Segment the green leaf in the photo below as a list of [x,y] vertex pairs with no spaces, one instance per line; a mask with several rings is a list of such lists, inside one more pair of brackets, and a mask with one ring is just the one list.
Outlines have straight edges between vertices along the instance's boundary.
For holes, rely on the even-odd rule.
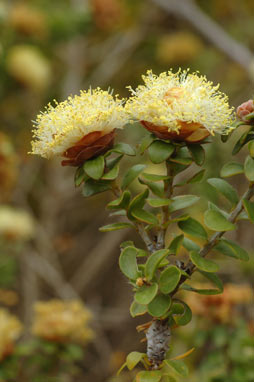
[[189,372],[188,373],[188,368],[185,363],[181,360],[164,360],[163,363],[167,366],[168,366],[173,369],[176,373],[184,377],[187,377]]
[[102,232],[107,232],[114,231],[126,228],[133,228],[133,227],[130,223],[126,223],[122,222],[120,223],[115,223],[103,226],[99,228],[99,231]]
[[194,219],[189,217],[187,220],[181,221],[178,224],[179,228],[185,233],[191,236],[207,240],[207,233],[203,227],[198,221]]
[[134,247],[130,246],[123,249],[120,256],[119,260],[119,264],[120,268],[124,275],[133,280],[136,280],[139,276],[138,268],[137,263],[137,254],[138,250]]
[[177,155],[177,156],[171,158],[170,160],[171,162],[185,166],[189,166],[192,162],[192,159],[190,158],[188,158]]
[[103,175],[102,179],[105,180],[113,180],[117,178],[119,173],[119,164],[118,164],[114,167],[104,175]]
[[203,180],[204,176],[206,170],[204,169],[199,171],[191,177],[187,182],[188,184],[192,184],[200,182]]
[[246,211],[251,222],[254,223],[254,202],[248,201],[250,200],[243,199],[243,204],[245,211]]
[[183,314],[185,310],[184,306],[180,303],[176,303],[174,300],[174,302],[171,309],[171,312],[174,316],[175,314],[178,315],[180,314],[181,315]]
[[191,252],[190,253],[190,258],[192,262],[197,268],[207,272],[216,272],[219,270],[219,266],[216,263],[201,256],[198,252],[193,251]]
[[148,308],[148,312],[151,316],[156,317],[161,317],[165,315],[169,309],[171,304],[171,300],[170,296],[161,295],[161,294],[155,297],[152,302],[149,303]]
[[197,202],[200,198],[196,196],[192,195],[180,195],[182,196],[177,196],[172,198],[172,203],[171,203],[169,208],[171,213],[180,209],[182,209],[190,206]]
[[187,304],[182,301],[179,300],[179,302],[183,305],[184,309],[184,313],[179,316],[174,317],[176,323],[181,326],[185,326],[186,325],[191,321],[192,317],[192,312],[190,308]]
[[134,198],[133,199],[130,203],[128,210],[128,215],[129,219],[133,219],[132,215],[132,211],[133,211],[137,209],[141,209],[144,207],[146,199],[147,198],[149,194],[149,190],[147,188],[145,191],[139,194]]
[[145,265],[145,275],[148,281],[152,280],[157,269],[161,261],[169,254],[169,250],[167,249],[162,249],[153,253],[148,259]]
[[247,156],[247,157],[244,164],[244,169],[245,175],[250,182],[254,182],[254,160],[251,156]]
[[139,178],[139,182],[144,185],[146,185],[152,192],[155,195],[162,198],[164,197],[164,185],[161,183],[157,183],[145,181],[143,179]]
[[79,167],[78,167],[75,173],[75,176],[74,181],[75,187],[79,187],[83,182],[84,181],[88,179],[88,177],[85,173],[83,167],[83,166]]
[[224,180],[217,178],[211,178],[206,181],[225,197],[234,205],[238,203],[238,196],[236,191],[229,183]]
[[175,217],[177,218],[170,219],[170,223],[178,222],[188,220],[190,216],[188,215],[190,214],[182,214],[182,215]]
[[181,287],[181,289],[203,295],[216,295],[221,293],[221,291],[217,289],[199,289],[195,288],[188,284],[183,284]]
[[246,131],[237,142],[234,147],[232,153],[234,155],[238,153],[244,145],[248,143],[250,141],[254,139],[254,131],[253,133],[250,129],[247,133]]
[[156,182],[164,180],[169,180],[170,178],[170,176],[163,175],[151,174],[147,173],[143,173],[142,176],[146,181]]
[[179,282],[181,277],[181,273],[179,269],[175,266],[172,265],[167,268],[161,273],[159,281],[159,288],[162,293],[167,294],[173,291],[177,286]]
[[143,209],[134,209],[136,210],[132,210],[132,216],[136,219],[145,223],[149,224],[158,225],[159,223],[158,219],[152,213],[148,212]]
[[137,364],[142,360],[145,355],[145,353],[141,353],[136,351],[132,351],[134,352],[129,353],[126,359],[126,364],[129,370],[130,370],[134,369]]
[[148,255],[148,254],[145,250],[141,249],[138,249],[138,252],[137,257],[147,257]]
[[189,167],[188,165],[184,165],[177,163],[171,162],[172,164],[172,168],[174,175],[176,175],[182,172]]
[[251,157],[254,158],[254,140],[253,140],[249,142],[248,147],[249,152]]
[[83,186],[82,193],[83,196],[85,197],[89,197],[94,195],[111,189],[111,183],[107,181],[95,181],[92,179],[88,179]]
[[209,201],[208,204],[208,209],[211,210],[216,211],[223,215],[226,219],[229,219],[230,214],[216,206],[215,204]]
[[169,143],[163,142],[165,141],[156,140],[149,146],[148,151],[149,156],[151,161],[156,164],[162,163],[163,162],[169,158],[171,156],[175,149],[173,145]]
[[239,245],[228,239],[221,239],[221,241],[222,241],[230,247],[235,253],[238,259],[242,260],[243,261],[247,261],[249,260],[249,256],[246,250],[245,250],[239,246]]
[[146,134],[146,136],[142,139],[139,149],[140,154],[142,155],[149,146],[151,145],[155,138],[154,138],[153,134]]
[[142,164],[138,164],[133,166],[127,171],[123,178],[121,187],[123,190],[127,188],[138,176],[144,169],[147,166]]
[[110,217],[118,216],[122,216],[126,217],[127,214],[125,210],[121,209],[117,210],[109,214]]
[[204,215],[204,222],[207,227],[212,230],[221,232],[234,230],[236,227],[233,223],[229,222],[225,216],[218,211],[212,210],[207,210]]
[[146,305],[142,305],[138,303],[135,301],[134,300],[130,307],[130,313],[133,318],[139,316],[144,315],[147,311],[147,307]]
[[153,285],[147,286],[149,285],[144,285],[138,289],[134,296],[135,301],[140,304],[145,305],[149,304],[154,298],[156,296],[158,289],[158,284],[156,283],[151,284]]
[[113,201],[109,203],[108,202],[107,208],[112,210],[117,209],[125,209],[128,207],[131,197],[131,195],[129,191],[125,190],[120,197]]
[[123,249],[130,246],[133,247],[134,247],[134,242],[129,240],[127,241],[125,241],[120,244],[120,248]]
[[[110,170],[118,164],[123,157],[123,155],[120,155],[120,156],[112,158],[106,158],[106,167]],[[105,158],[107,154],[105,154],[104,156]]]
[[189,150],[192,157],[195,163],[200,166],[204,163],[205,159],[205,152],[204,148],[200,145],[196,144],[193,144],[188,146],[188,150]]
[[228,162],[230,163],[226,163],[222,168],[220,174],[221,177],[229,177],[237,175],[243,173],[244,171],[243,165],[237,162]]
[[218,251],[221,254],[238,259],[238,257],[233,248],[228,245],[225,241],[225,239],[220,239],[219,241],[214,248],[214,250]]
[[183,242],[183,247],[189,251],[189,252],[192,251],[197,251],[197,253],[200,249],[200,246],[188,238],[186,237],[184,237]]
[[137,154],[136,153],[134,149],[128,144],[124,143],[119,143],[112,147],[114,148],[108,151],[110,152],[107,152],[107,156],[108,155],[113,152],[114,152],[127,155],[129,156],[133,156]]
[[177,236],[171,241],[169,248],[170,254],[174,254],[177,255],[180,249],[184,239],[184,236],[185,235],[181,234]]
[[162,371],[141,371],[137,374],[136,378],[136,382],[158,382],[161,380],[162,376]]
[[83,169],[84,167],[84,170],[89,177],[95,180],[99,180],[102,176],[104,171],[105,163],[104,158],[103,156],[99,156],[94,159],[87,160],[84,164]]
[[199,270],[198,271],[198,272],[208,279],[211,282],[217,287],[221,294],[222,291],[223,293],[223,284],[218,275],[214,273],[207,272]]
[[151,199],[147,199],[147,203],[152,207],[157,208],[164,206],[168,206],[171,202],[171,200],[170,199],[158,198],[149,198]]

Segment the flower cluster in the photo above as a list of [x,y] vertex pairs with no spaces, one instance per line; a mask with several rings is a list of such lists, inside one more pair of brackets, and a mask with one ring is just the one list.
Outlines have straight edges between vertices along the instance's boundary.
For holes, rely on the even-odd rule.
[[232,110],[228,104],[228,99],[226,95],[218,91],[219,85],[215,86],[204,77],[196,73],[190,74],[186,71],[179,70],[176,74],[171,71],[156,76],[150,71],[143,78],[146,85],[141,85],[135,90],[131,90],[132,96],[123,107],[123,101],[113,97],[111,93],[100,89],[85,91],[81,91],[79,96],[70,97],[65,101],[58,104],[54,107],[50,104],[44,113],[39,114],[35,122],[34,139],[32,143],[32,153],[47,158],[55,156],[63,156],[67,159],[62,162],[63,165],[69,165],[78,166],[88,159],[98,156],[108,150],[114,142],[114,129],[123,127],[130,120],[136,120],[141,122],[145,128],[151,131],[161,139],[168,139],[186,141],[193,143],[201,141],[209,135],[214,133],[227,134],[232,130]]
[[53,300],[48,302],[37,302],[34,307],[35,311],[35,317],[32,331],[34,335],[48,341],[65,342],[70,342],[85,343],[92,339],[93,333],[91,329],[87,325],[87,324],[91,318],[91,312],[79,301],[71,300],[69,301]]
[[14,316],[10,314],[4,309],[0,309],[0,360],[4,359],[6,356],[10,355],[13,351],[15,341],[20,337],[22,330],[22,325],[18,319]]

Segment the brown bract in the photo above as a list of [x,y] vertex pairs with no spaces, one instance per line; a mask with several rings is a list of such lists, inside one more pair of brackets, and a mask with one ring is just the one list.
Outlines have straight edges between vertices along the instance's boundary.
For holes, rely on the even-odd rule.
[[190,123],[183,121],[178,121],[180,128],[178,132],[174,131],[169,131],[168,126],[159,126],[149,122],[145,121],[139,121],[147,130],[151,132],[159,138],[166,140],[181,141],[185,141],[189,143],[198,143],[200,142],[210,135],[209,131],[199,123],[191,122]]
[[103,154],[113,146],[115,135],[115,129],[113,131],[107,134],[103,135],[103,132],[99,131],[92,132],[86,135],[73,146],[66,150],[63,154],[64,157],[69,159],[61,161],[62,166],[79,166],[83,164],[87,160]]

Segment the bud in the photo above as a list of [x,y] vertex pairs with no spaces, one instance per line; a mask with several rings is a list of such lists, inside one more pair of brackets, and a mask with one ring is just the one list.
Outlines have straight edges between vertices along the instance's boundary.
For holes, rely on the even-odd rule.
[[250,119],[248,118],[246,118],[249,114],[254,112],[254,101],[251,99],[243,103],[239,106],[238,105],[237,112],[237,117],[241,120],[245,122],[249,122]]

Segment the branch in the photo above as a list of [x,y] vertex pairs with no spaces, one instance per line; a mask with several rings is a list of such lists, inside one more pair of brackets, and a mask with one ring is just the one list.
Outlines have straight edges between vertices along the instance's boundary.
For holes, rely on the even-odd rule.
[[[168,199],[170,199],[172,195],[173,191],[173,180],[171,167],[169,162],[166,162],[167,174],[170,178],[170,179],[164,182],[164,197]],[[158,234],[157,243],[157,249],[160,249],[165,247],[165,236],[167,228],[168,227],[165,228],[161,227],[161,228]],[[167,222],[169,217],[169,206],[166,206],[162,207],[162,226]]]
[[146,230],[145,229],[143,224],[141,223],[137,223],[135,224],[137,231],[144,242],[149,252],[152,253],[157,250],[156,245],[152,240],[150,236]]
[[253,76],[254,54],[246,47],[232,38],[222,27],[213,20],[198,7],[193,0],[151,0],[156,4],[160,6],[163,10],[177,15],[186,19],[208,40],[213,44],[234,61],[241,65],[249,73],[252,78]]
[[[231,213],[228,220],[233,223],[234,223],[242,211],[244,207],[243,206],[243,201],[244,199],[249,200],[254,196],[254,184],[250,184],[249,188],[244,194],[233,211]],[[221,231],[223,232],[216,232],[210,239],[207,243],[199,252],[199,254],[203,257],[205,257],[214,247],[217,243],[220,238],[224,235],[226,231]],[[190,261],[189,261],[186,267],[186,270],[190,275],[193,274],[196,269],[195,265]],[[180,281],[179,285],[178,285],[176,290],[172,292],[173,296],[178,290],[181,284],[185,282],[187,278],[187,277],[183,276]]]

